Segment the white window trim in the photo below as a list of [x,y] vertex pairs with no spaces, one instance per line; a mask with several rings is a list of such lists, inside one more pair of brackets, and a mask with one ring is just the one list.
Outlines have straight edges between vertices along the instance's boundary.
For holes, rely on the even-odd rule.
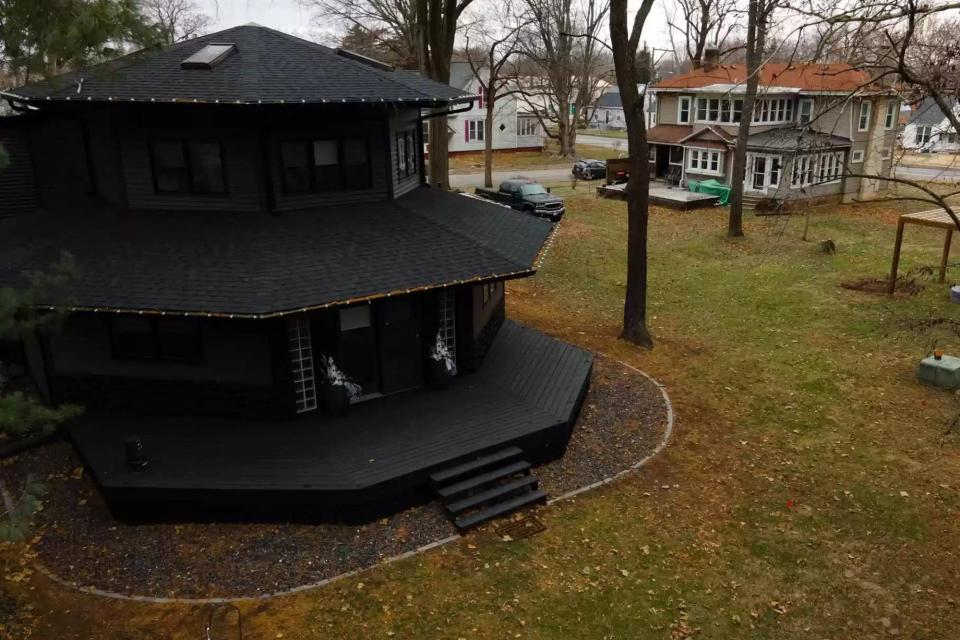
[[[687,147],[686,159],[685,166],[687,171],[701,175],[707,175],[722,176],[724,167],[725,152],[721,150],[696,147]],[[697,152],[699,160],[700,154],[711,154],[707,156],[707,165],[711,163],[713,153],[717,155],[717,170],[704,169],[699,166],[692,166],[694,156],[692,152]]]
[[[731,126],[739,126],[739,120],[734,120],[735,106],[735,102],[740,101],[741,120],[743,116],[743,98],[735,97],[731,95],[708,94],[696,96],[691,105],[692,121],[697,124],[717,124]],[[710,101],[715,100],[718,102],[717,111],[718,119],[710,119]],[[706,100],[705,118],[701,119],[699,115],[698,103],[701,99]],[[720,114],[727,113],[729,118],[724,120]],[[727,101],[727,109],[723,110],[723,102]]]
[[887,150],[882,151],[881,156],[881,160],[890,160],[891,158],[891,152],[889,149]]
[[797,116],[797,123],[804,124],[801,120],[804,105],[807,104],[809,105],[809,119],[806,123],[812,123],[814,116],[814,98],[801,98],[798,103]]
[[[861,100],[860,107],[857,117],[858,120],[857,125],[857,132],[864,132],[869,130],[872,116],[872,102],[865,100]],[[864,119],[864,115],[866,115],[866,121],[864,126],[860,126]],[[866,114],[864,114],[864,107],[866,107]]]
[[[754,110],[751,116],[751,124],[767,125],[793,122],[795,118],[793,99],[788,97],[765,97],[763,98],[757,98],[754,105]],[[764,121],[762,117],[765,110],[768,115],[768,119]],[[777,114],[776,120],[773,117],[773,113]]]
[[[677,113],[677,124],[690,124],[692,120],[693,112],[692,113],[693,105],[693,101],[691,96],[680,96],[678,100]],[[686,102],[687,110],[687,118],[685,121],[681,119],[681,115],[683,108],[683,103]]]
[[896,100],[891,100],[887,102],[884,124],[884,130],[888,131],[893,129],[896,119],[895,109],[896,105]]
[[852,152],[850,164],[859,163],[864,163],[864,150],[856,150]]
[[[539,122],[535,116],[519,115],[521,116],[517,116],[517,137],[535,137],[540,135],[540,131]],[[532,133],[529,132],[531,124],[532,126]],[[527,132],[523,132],[525,127]],[[521,125],[525,125],[522,129]]]

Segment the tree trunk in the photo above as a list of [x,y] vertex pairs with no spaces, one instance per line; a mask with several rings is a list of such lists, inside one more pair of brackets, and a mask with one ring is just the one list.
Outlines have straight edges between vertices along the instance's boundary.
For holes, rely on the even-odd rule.
[[628,134],[628,152],[630,164],[630,174],[627,187],[628,232],[626,288],[621,338],[651,349],[653,342],[646,324],[648,262],[647,242],[648,238],[649,197],[648,147],[645,127],[643,98],[637,87],[636,58],[640,34],[654,0],[644,0],[634,19],[633,32],[627,30],[627,0],[613,0],[611,4],[610,29],[614,63]]
[[742,113],[737,135],[731,179],[731,195],[727,237],[743,237],[742,219],[743,215],[743,199],[747,152],[747,144],[759,82],[758,70],[763,48],[763,25],[759,24],[760,13],[759,0],[750,0],[749,4],[746,55],[747,80]]
[[430,151],[429,156],[429,184],[434,187],[449,191],[449,167],[448,150],[449,146],[447,117],[443,116],[430,119],[429,124],[430,129],[429,138]]

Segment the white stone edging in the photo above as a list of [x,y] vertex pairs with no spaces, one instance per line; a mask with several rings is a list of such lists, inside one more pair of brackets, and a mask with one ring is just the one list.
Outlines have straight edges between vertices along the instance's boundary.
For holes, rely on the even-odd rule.
[[[462,538],[461,534],[455,534],[390,557],[374,564],[356,569],[321,580],[274,592],[256,595],[234,596],[211,598],[156,597],[151,596],[131,595],[99,589],[95,587],[78,585],[55,574],[36,560],[33,565],[42,574],[53,582],[85,594],[114,599],[154,604],[186,604],[190,605],[221,604],[263,600],[287,596],[322,587],[444,546]],[[674,413],[672,403],[663,384],[645,372],[619,360],[613,360],[623,366],[641,375],[649,380],[658,388],[664,401],[666,409],[666,426],[663,437],[653,451],[629,467],[610,476],[548,500],[546,505],[552,505],[575,497],[581,494],[611,483],[641,468],[665,449],[672,436],[674,423]]]

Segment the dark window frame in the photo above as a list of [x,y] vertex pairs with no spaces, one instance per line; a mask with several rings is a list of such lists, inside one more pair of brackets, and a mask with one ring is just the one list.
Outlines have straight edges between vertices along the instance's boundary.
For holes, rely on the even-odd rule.
[[[226,156],[223,141],[219,139],[200,138],[196,139],[177,137],[162,136],[150,138],[148,143],[151,169],[151,175],[154,193],[162,195],[184,195],[213,197],[220,198],[229,196],[229,186],[227,178]],[[223,189],[219,191],[200,190],[195,188],[194,173],[189,148],[189,144],[217,144],[219,151],[221,175]],[[160,189],[157,177],[157,167],[156,146],[161,143],[179,143],[181,148],[187,173],[189,187],[185,190]]]
[[[277,143],[277,156],[280,175],[280,187],[284,196],[298,196],[339,191],[353,191],[373,188],[373,167],[369,137],[361,136],[323,137],[302,137],[281,138]],[[283,146],[288,144],[300,144],[304,146],[306,153],[308,172],[308,186],[306,190],[290,189],[284,177]],[[335,142],[337,147],[337,161],[339,169],[339,181],[337,185],[329,186],[318,186],[315,173],[316,161],[313,145],[317,142]],[[366,179],[366,185],[347,187],[344,145],[345,141],[362,141],[365,148],[367,170],[365,175]]]
[[[171,357],[163,353],[160,347],[160,323],[168,318],[164,316],[152,315],[119,315],[106,318],[112,357],[116,361],[141,362],[152,362],[207,366],[207,361],[205,348],[203,324],[199,318],[190,316],[170,316],[168,319],[187,320],[195,324],[196,328],[195,344],[196,350],[194,356],[185,358]],[[150,330],[149,334],[153,344],[152,354],[142,355],[127,353],[122,353],[118,345],[117,329],[115,325],[115,320],[129,317],[143,318],[149,322]]]
[[[416,151],[416,136],[414,128],[396,132],[397,174],[399,179],[407,178],[416,175],[418,171],[418,157]],[[400,139],[404,140],[404,152],[403,165],[401,165],[400,158]]]

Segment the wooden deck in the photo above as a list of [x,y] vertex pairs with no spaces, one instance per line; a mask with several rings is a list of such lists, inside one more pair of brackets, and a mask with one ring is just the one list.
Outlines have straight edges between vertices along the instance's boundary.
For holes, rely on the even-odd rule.
[[[715,205],[720,199],[716,196],[699,193],[695,193],[679,187],[668,188],[664,183],[650,182],[649,197],[651,203],[678,209],[687,210]],[[625,184],[614,184],[597,187],[597,192],[600,196],[618,199],[625,199]]]
[[[162,511],[169,505],[219,507],[249,512],[252,504],[317,509],[327,514],[342,509],[389,509],[394,497],[403,501],[420,492],[431,471],[461,459],[508,445],[520,446],[529,459],[543,461],[562,454],[589,380],[593,357],[585,351],[508,321],[504,324],[478,373],[455,379],[448,390],[421,389],[354,405],[345,417],[331,417],[318,412],[287,423],[159,417],[87,416],[69,425],[68,432],[111,505],[123,509],[135,506]],[[140,437],[148,463],[144,470],[129,470],[124,459],[124,438]]]

